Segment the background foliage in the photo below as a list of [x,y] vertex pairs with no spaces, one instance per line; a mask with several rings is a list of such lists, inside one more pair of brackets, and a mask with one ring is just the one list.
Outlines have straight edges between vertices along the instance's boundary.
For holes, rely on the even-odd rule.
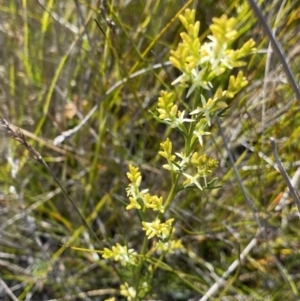
[[[201,37],[205,37],[212,18],[219,17],[224,13],[239,20],[239,36],[237,48],[251,37],[256,41],[258,53],[249,58],[249,63],[243,70],[249,81],[248,88],[234,98],[221,124],[222,132],[215,125],[212,137],[206,138],[206,152],[221,162],[217,172],[220,188],[202,193],[193,190],[181,194],[170,209],[170,216],[175,216],[180,229],[176,235],[182,238],[186,251],[169,259],[170,270],[160,270],[152,286],[154,290],[149,299],[170,300],[199,300],[239,255],[260,230],[254,216],[261,220],[267,234],[260,238],[252,250],[213,297],[217,300],[298,300],[300,283],[299,274],[299,219],[293,202],[289,195],[283,203],[286,186],[276,168],[268,138],[275,137],[279,154],[291,178],[297,173],[299,164],[299,137],[300,125],[299,106],[277,59],[268,48],[268,41],[252,12],[243,0],[211,1],[100,1],[16,1],[3,0],[0,5],[0,74],[1,82],[0,101],[1,115],[13,124],[23,129],[27,138],[42,155],[103,242],[130,242],[132,247],[139,246],[141,233],[137,219],[132,211],[125,211],[128,163],[133,163],[141,168],[144,186],[161,195],[167,194],[169,181],[161,166],[164,161],[157,156],[160,142],[168,135],[165,127],[154,120],[148,111],[155,109],[160,90],[170,87],[170,83],[180,74],[168,64],[169,50],[176,48],[182,28],[176,16],[185,8],[196,8],[196,19],[201,21]],[[0,299],[9,301],[8,290],[21,300],[99,300],[118,295],[120,281],[114,269],[114,263],[99,260],[96,253],[80,252],[63,247],[62,243],[92,249],[102,248],[81,225],[80,219],[69,204],[47,171],[34,160],[22,146],[13,141],[8,141],[2,132],[0,180]],[[297,1],[260,1],[261,8],[269,23],[275,31],[298,82],[300,78],[299,18],[300,12]],[[251,197],[251,204],[247,203],[229,160],[229,155],[233,156],[241,178],[241,184]],[[78,129],[61,143],[52,144],[62,132]],[[220,136],[223,132],[229,148],[228,153]],[[175,151],[181,151],[182,143],[178,137]],[[90,119],[84,119],[92,111]],[[229,78],[224,74],[224,83]]]

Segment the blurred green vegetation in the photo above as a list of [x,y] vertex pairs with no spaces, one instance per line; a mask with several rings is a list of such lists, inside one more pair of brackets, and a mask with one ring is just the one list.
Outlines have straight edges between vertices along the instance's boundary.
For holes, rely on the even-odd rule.
[[[182,28],[177,17],[185,8],[194,8],[201,23],[201,38],[206,37],[212,17],[219,17],[224,13],[239,20],[239,46],[252,37],[256,42],[258,53],[249,58],[249,64],[242,69],[250,83],[246,89],[234,98],[221,125],[242,180],[242,184],[251,197],[257,215],[264,223],[268,239],[263,236],[211,300],[299,300],[300,275],[299,270],[299,219],[292,199],[289,195],[284,206],[277,207],[287,188],[280,174],[274,167],[274,159],[268,140],[271,136],[276,139],[280,157],[291,179],[299,167],[299,152],[300,119],[299,106],[276,57],[268,49],[268,41],[253,14],[244,0],[212,1],[147,0],[115,1],[49,1],[3,0],[0,5],[0,100],[1,116],[22,129],[30,142],[42,155],[103,243],[99,245],[82,226],[79,218],[43,166],[38,165],[23,146],[1,135],[0,202],[0,278],[7,284],[7,289],[0,282],[0,300],[10,300],[8,290],[21,300],[99,300],[118,295],[120,280],[113,263],[105,261],[95,253],[77,251],[66,248],[62,244],[92,249],[102,249],[107,243],[128,242],[129,246],[138,248],[141,243],[141,230],[135,212],[125,210],[128,163],[139,166],[143,176],[143,185],[159,195],[167,195],[169,179],[161,167],[163,161],[157,155],[159,145],[168,134],[166,128],[153,119],[148,110],[154,110],[160,90],[171,87],[171,82],[178,77],[178,71],[168,64],[169,50],[176,48]],[[166,259],[169,269],[158,271],[149,300],[198,300],[228,268],[255,236],[258,230],[253,210],[247,203],[231,166],[218,127],[214,126],[212,136],[205,139],[205,152],[215,157],[220,163],[217,173],[219,189],[202,192],[192,190],[182,193],[171,207],[169,215],[176,218],[178,229],[177,237],[183,240],[186,252]],[[260,1],[264,15],[276,33],[298,82],[300,82],[300,10],[297,1],[279,1]],[[75,130],[60,143],[52,144],[55,139],[68,130]],[[172,133],[175,151],[181,151],[182,141]],[[184,95],[179,95],[182,106],[187,105]]]

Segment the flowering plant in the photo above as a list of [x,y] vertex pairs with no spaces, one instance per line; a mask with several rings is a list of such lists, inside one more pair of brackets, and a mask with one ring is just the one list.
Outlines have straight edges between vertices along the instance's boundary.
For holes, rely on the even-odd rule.
[[[184,15],[178,16],[186,31],[181,34],[182,41],[175,50],[171,50],[170,60],[174,67],[180,70],[181,74],[171,85],[177,86],[178,91],[161,91],[158,101],[156,112],[151,112],[152,116],[159,122],[167,125],[173,130],[178,130],[184,138],[184,144],[181,152],[173,152],[173,144],[169,137],[160,144],[159,154],[166,162],[162,167],[170,172],[171,186],[166,197],[150,194],[148,189],[141,190],[142,176],[138,168],[130,165],[127,175],[130,182],[126,190],[129,201],[126,210],[138,210],[141,214],[141,228],[144,232],[144,238],[140,252],[118,244],[111,249],[104,249],[103,258],[107,259],[111,258],[125,266],[130,266],[137,277],[129,284],[129,280],[121,285],[120,293],[129,300],[141,300],[150,290],[150,283],[155,271],[163,261],[166,255],[185,250],[181,240],[175,237],[175,218],[167,218],[167,211],[178,192],[189,187],[198,188],[200,192],[204,189],[213,188],[214,179],[209,181],[210,176],[218,165],[217,161],[204,153],[205,137],[210,135],[210,129],[214,117],[221,116],[228,106],[226,100],[234,97],[248,83],[241,70],[236,76],[231,75],[226,89],[217,86],[215,79],[220,76],[227,70],[245,65],[242,59],[254,51],[254,42],[251,38],[239,49],[235,50],[231,48],[233,42],[239,37],[235,28],[237,21],[224,15],[219,18],[213,18],[213,23],[210,28],[212,34],[207,36],[208,41],[201,44],[199,37],[200,22],[195,20],[195,11],[187,9]],[[186,98],[191,98],[193,102],[189,112],[179,109],[177,96],[182,88],[187,89]],[[148,273],[147,277],[142,277],[141,272],[147,266]],[[150,249],[148,249],[148,240],[153,240]]]

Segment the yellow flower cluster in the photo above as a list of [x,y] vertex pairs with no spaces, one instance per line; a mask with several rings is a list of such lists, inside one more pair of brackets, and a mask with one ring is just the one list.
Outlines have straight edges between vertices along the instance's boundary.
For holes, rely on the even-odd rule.
[[226,69],[231,69],[235,67],[239,67],[246,64],[240,59],[255,51],[255,42],[251,39],[244,44],[240,49],[234,50],[230,48],[232,44],[238,37],[237,31],[234,28],[236,21],[233,17],[229,19],[225,14],[219,18],[213,18],[213,23],[210,27],[212,34],[207,37],[210,41],[206,42],[201,45],[200,41],[198,37],[200,27],[200,23],[195,21],[195,10],[185,10],[185,16],[181,15],[180,19],[187,32],[181,33],[182,43],[179,44],[176,50],[171,51],[170,60],[174,67],[178,68],[182,73],[172,84],[180,83],[183,86],[189,88],[187,95],[188,98],[194,90],[199,87],[207,90],[213,87],[212,83],[212,79],[224,73]]

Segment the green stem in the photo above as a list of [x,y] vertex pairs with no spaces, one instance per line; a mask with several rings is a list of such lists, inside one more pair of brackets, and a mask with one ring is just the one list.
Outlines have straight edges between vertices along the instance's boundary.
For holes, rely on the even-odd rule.
[[145,261],[145,259],[144,259],[146,254],[148,241],[146,234],[145,235],[143,241],[143,242],[140,254],[143,255],[140,257],[139,264],[136,271],[134,276],[135,280],[136,296],[134,300],[135,301],[139,300],[139,296],[138,298],[139,292],[139,288],[141,277],[141,272],[143,265]]
[[[133,300],[135,301],[139,300],[138,293],[139,295],[139,287],[141,279],[141,272],[143,265],[145,261],[145,257],[147,249],[148,241],[146,234],[144,237],[142,246],[140,254],[142,255],[139,261],[139,264],[136,270],[135,271],[134,280],[135,278],[134,284],[135,282],[135,287],[137,291],[136,298]],[[176,190],[179,178],[180,175],[176,175],[175,180],[174,180],[169,194],[165,204],[164,206],[165,210],[166,210],[172,201],[176,193]],[[161,213],[159,216],[160,217]]]
[[168,208],[170,204],[174,198],[175,195],[177,191],[177,188],[180,175],[178,173],[175,177],[174,182],[173,180],[172,186],[166,201],[164,205],[164,210],[165,212]]

